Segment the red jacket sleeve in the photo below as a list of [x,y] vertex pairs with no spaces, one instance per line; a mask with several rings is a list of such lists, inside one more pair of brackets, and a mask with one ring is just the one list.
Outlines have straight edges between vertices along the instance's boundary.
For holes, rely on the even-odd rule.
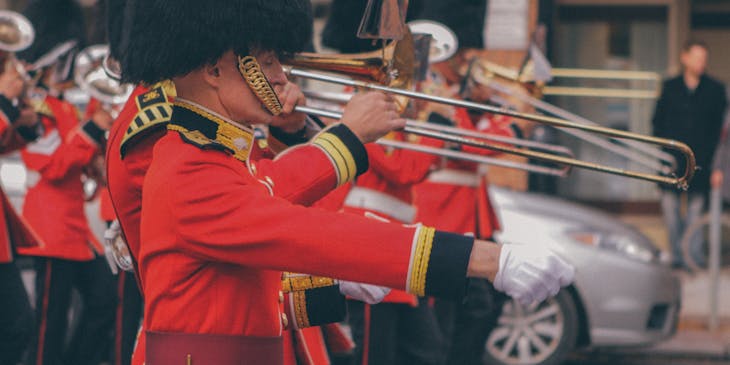
[[[407,227],[377,222],[357,215],[341,214],[295,205],[281,198],[270,196],[246,170],[239,167],[240,162],[219,151],[201,151],[181,141],[180,137],[169,135],[156,145],[155,157],[165,161],[154,161],[145,180],[143,199],[143,210],[153,207],[144,219],[162,224],[151,224],[143,234],[143,239],[163,245],[172,238],[177,248],[186,254],[204,260],[229,263],[260,269],[302,272],[403,289],[415,294],[441,295],[464,291],[458,283],[465,283],[466,270],[473,239],[441,232],[425,227]],[[314,155],[312,151],[301,150],[303,157]],[[173,232],[164,227],[176,227]]]
[[[23,158],[29,169],[39,172],[43,178],[52,181],[57,181],[63,179],[71,169],[80,168],[88,164],[98,151],[104,132],[97,127],[92,122],[88,122],[84,125],[72,128],[65,136],[61,135],[62,131],[48,117],[43,117],[46,130],[44,135],[36,141],[28,145],[23,151]],[[75,118],[75,116],[67,115],[62,117]]]
[[[345,126],[340,123],[324,130],[313,139],[311,143],[291,147],[282,152],[273,159],[262,159],[258,161],[252,162],[252,171],[258,179],[262,179],[270,188],[274,196],[283,198],[293,203],[308,206],[322,198],[337,187],[351,181],[357,176],[368,169],[368,160],[366,152],[355,135]],[[352,151],[344,146],[354,146],[356,150]],[[305,152],[313,149],[313,153]]]
[[[388,182],[400,185],[408,185],[418,183],[424,180],[433,165],[439,158],[434,155],[402,149],[395,149],[389,152],[385,147],[373,143],[366,145],[371,169]],[[438,146],[442,144],[440,141],[424,138],[418,138],[416,142],[433,146]]]

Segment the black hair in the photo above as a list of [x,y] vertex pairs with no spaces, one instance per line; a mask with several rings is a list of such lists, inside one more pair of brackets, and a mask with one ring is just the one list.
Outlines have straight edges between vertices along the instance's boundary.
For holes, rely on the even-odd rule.
[[709,51],[708,45],[703,41],[698,39],[690,39],[683,44],[682,51],[683,53],[688,51],[695,46],[703,48],[705,51]]

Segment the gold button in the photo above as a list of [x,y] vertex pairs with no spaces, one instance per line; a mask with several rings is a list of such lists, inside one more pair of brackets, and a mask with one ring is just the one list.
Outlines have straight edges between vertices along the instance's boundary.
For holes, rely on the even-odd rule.
[[285,313],[283,313],[282,312],[281,317],[282,324],[285,329],[288,328],[288,323],[289,325],[288,319]]
[[284,293],[281,291],[279,291],[279,302],[282,303],[284,302]]

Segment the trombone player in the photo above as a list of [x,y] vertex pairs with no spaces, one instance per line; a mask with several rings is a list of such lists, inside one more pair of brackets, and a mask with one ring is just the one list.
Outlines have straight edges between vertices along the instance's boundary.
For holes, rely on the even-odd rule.
[[[283,83],[284,72],[270,75],[271,80],[262,75],[261,67],[279,67],[279,55],[299,50],[311,31],[307,21],[312,4],[301,0],[257,1],[218,1],[215,6],[199,1],[148,0],[140,4],[144,9],[135,13],[158,20],[151,23],[135,17],[130,31],[150,42],[132,42],[120,53],[124,81],[149,83],[172,78],[178,91],[166,133],[157,141],[142,189],[141,243],[138,264],[145,297],[146,363],[153,365],[186,361],[195,364],[282,364],[282,331],[290,322],[280,311],[279,298],[281,271],[303,272],[394,287],[422,295],[459,296],[468,275],[505,282],[514,296],[540,299],[572,280],[572,268],[552,253],[504,249],[491,243],[427,228],[375,222],[367,218],[299,206],[271,195],[293,181],[262,176],[248,156],[253,142],[252,124],[267,124],[283,109],[269,83]],[[356,100],[375,100],[377,109],[368,104],[355,109],[370,119],[371,124],[356,124],[346,111],[343,122],[326,129],[311,142],[282,153],[277,160],[289,159],[296,175],[318,174],[335,188],[367,170],[367,156],[363,145],[404,124],[387,97],[370,92]]]

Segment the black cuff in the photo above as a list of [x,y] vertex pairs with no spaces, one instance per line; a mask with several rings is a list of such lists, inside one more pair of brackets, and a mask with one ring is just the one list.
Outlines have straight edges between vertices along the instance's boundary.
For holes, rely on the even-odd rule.
[[89,120],[84,124],[82,128],[84,132],[96,142],[97,144],[102,145],[104,141],[105,131],[97,126],[93,121]]
[[435,112],[431,112],[426,120],[430,123],[447,126],[452,126],[454,125],[453,121],[440,114]]
[[347,146],[355,161],[358,176],[367,171],[369,167],[369,163],[367,151],[362,143],[356,135],[344,124],[338,124],[326,130],[326,131],[335,135]]
[[35,140],[42,135],[42,125],[39,121],[34,127],[21,126],[17,127],[16,130],[20,136],[26,140],[26,141],[30,142]]
[[306,136],[306,128],[303,128],[296,132],[292,133],[288,133],[279,128],[271,126],[269,129],[271,136],[282,143],[287,146],[292,146],[300,144],[306,143],[308,140]]
[[426,277],[425,295],[432,296],[457,299],[461,299],[465,295],[468,282],[467,277],[467,268],[475,238],[441,231],[436,231],[433,241]]
[[20,115],[20,110],[12,104],[12,102],[8,98],[1,94],[0,95],[0,110],[7,116],[9,120],[8,122],[12,124],[17,120]]
[[325,324],[340,322],[344,320],[346,315],[346,297],[339,292],[339,285],[332,285],[323,287],[306,290],[306,309],[310,326],[319,326]]

